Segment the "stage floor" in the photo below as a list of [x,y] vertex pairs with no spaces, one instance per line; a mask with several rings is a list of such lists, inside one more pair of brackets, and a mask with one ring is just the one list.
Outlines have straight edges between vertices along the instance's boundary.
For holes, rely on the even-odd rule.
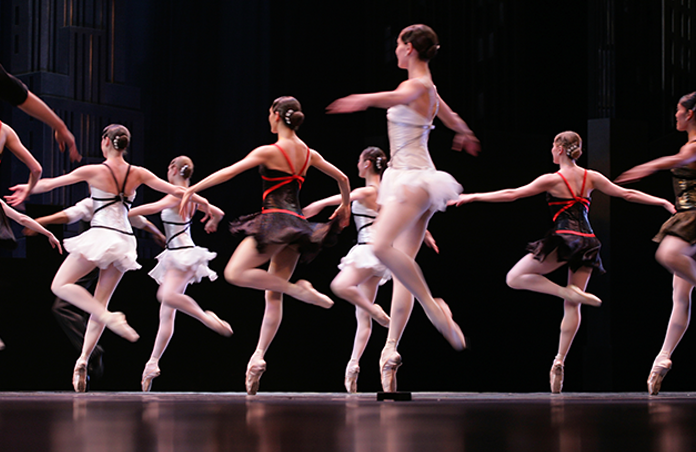
[[651,451],[690,452],[696,450],[696,393],[664,393],[654,397],[639,393],[504,394],[500,393],[413,393],[413,401],[377,401],[375,393],[352,395],[337,393],[264,393],[251,397],[238,393],[149,393],[97,392],[82,394],[63,392],[0,392],[0,450],[4,452],[93,451],[193,451],[200,452],[233,450],[270,452],[281,451],[433,452],[438,451],[595,451]]

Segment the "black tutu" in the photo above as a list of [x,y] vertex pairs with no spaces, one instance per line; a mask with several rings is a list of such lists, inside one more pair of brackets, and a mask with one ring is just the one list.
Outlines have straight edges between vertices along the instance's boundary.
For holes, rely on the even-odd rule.
[[601,244],[596,237],[586,237],[568,234],[558,234],[553,229],[542,239],[528,244],[526,250],[533,254],[534,258],[543,262],[548,255],[557,249],[557,260],[563,262],[567,262],[570,270],[574,272],[583,266],[595,268],[601,273],[605,273],[602,263],[600,255]]

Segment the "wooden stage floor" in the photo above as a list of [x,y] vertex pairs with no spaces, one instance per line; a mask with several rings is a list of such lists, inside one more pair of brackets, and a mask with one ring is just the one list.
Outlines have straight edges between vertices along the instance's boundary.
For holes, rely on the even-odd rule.
[[639,393],[504,394],[500,393],[413,393],[413,401],[377,401],[374,393],[351,395],[336,393],[260,393],[252,398],[240,393],[149,393],[97,392],[82,394],[63,392],[0,392],[0,452],[95,451],[180,451],[213,452],[230,450],[267,452],[286,451],[424,452],[439,451],[520,451],[541,452],[614,451],[631,452],[650,451],[691,452],[696,450],[696,393],[664,393],[654,397]]

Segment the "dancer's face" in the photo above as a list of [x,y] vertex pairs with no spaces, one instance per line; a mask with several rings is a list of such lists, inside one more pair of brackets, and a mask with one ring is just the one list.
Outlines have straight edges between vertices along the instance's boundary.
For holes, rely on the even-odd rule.
[[358,173],[359,177],[364,178],[366,178],[367,173],[369,169],[369,161],[364,159],[365,158],[361,155],[358,162]]
[[403,42],[401,35],[397,39],[397,46],[395,52],[399,68],[404,69],[408,69],[408,61],[409,53],[412,49],[412,44]]
[[271,128],[271,132],[275,134],[276,132],[277,134],[277,127],[278,121],[277,116],[278,116],[276,112],[274,112],[272,107],[270,107],[269,110],[269,123]]
[[554,141],[552,145],[551,154],[552,152],[553,162],[555,164],[559,164],[560,160],[560,156],[563,151],[564,153],[564,150],[562,146],[555,141]]
[[173,183],[174,178],[177,174],[178,170],[176,163],[176,159],[172,160],[168,167],[168,170],[167,175],[169,183]]
[[677,110],[675,115],[676,121],[676,129],[679,131],[686,131],[687,127],[688,121],[692,119],[694,114],[693,110],[688,110],[685,106],[680,103],[677,106]]

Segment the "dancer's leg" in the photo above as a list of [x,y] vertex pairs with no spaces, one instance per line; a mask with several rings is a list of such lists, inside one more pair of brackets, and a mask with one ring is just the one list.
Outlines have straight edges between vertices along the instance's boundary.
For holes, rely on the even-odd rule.
[[465,348],[464,338],[458,326],[452,321],[450,312],[444,301],[433,298],[420,269],[414,259],[415,254],[421,245],[428,222],[432,214],[429,210],[430,202],[428,193],[424,189],[403,187],[405,202],[384,204],[374,225],[373,248],[375,254],[391,271],[395,279],[399,280],[419,301],[429,319],[451,344],[456,349]]
[[557,251],[555,250],[545,258],[543,262],[534,258],[532,254],[528,254],[521,259],[509,272],[506,279],[508,286],[514,289],[524,290],[528,290],[560,297],[561,298],[576,303],[588,304],[593,306],[597,306],[601,305],[601,300],[593,295],[587,293],[571,282],[567,287],[560,286],[543,276],[566,264],[557,260]]
[[[576,334],[580,327],[581,317],[580,304],[566,299],[564,302],[564,315],[560,327],[560,332],[558,352],[554,358],[550,374],[551,393],[560,393],[562,389],[564,377],[564,362]],[[568,270],[568,283],[574,285],[584,291],[591,275],[592,269],[588,267],[582,267],[575,272]]]
[[89,313],[98,317],[102,315],[106,312],[104,305],[96,301],[87,289],[76,284],[78,280],[86,275],[95,268],[95,265],[87,260],[77,255],[69,254],[64,261],[57,272],[51,285],[51,289],[56,296],[68,302]]
[[289,295],[299,300],[326,308],[333,306],[333,301],[328,297],[316,291],[308,281],[300,280],[293,284],[286,280],[257,267],[269,261],[274,255],[284,252],[289,248],[282,245],[269,245],[266,252],[262,254],[258,252],[256,242],[253,237],[246,237],[237,247],[224,271],[225,279],[230,283],[238,286],[284,293]]
[[[372,326],[372,316],[366,311],[356,305],[356,315],[357,325],[351,357],[346,367],[344,382],[346,389],[349,393],[353,393],[357,392],[357,380],[360,369],[359,363],[371,334]],[[358,286],[361,296],[374,303],[377,291],[381,278],[377,276],[372,276]]]
[[696,286],[696,262],[693,257],[696,253],[696,245],[692,245],[678,237],[667,235],[661,242],[656,253],[656,258],[659,263],[665,267],[672,273],[687,281],[691,286]]
[[146,392],[150,391],[153,379],[160,375],[160,371],[158,362],[166,349],[173,335],[175,322],[176,309],[164,303],[161,304],[158,330],[152,353],[150,358],[146,364],[142,375],[141,384],[142,391]]
[[[258,390],[260,378],[266,368],[264,357],[266,352],[277,332],[282,319],[282,309],[283,293],[275,291],[265,291],[265,310],[257,346],[248,363],[246,374],[246,390],[249,395],[254,395]],[[284,248],[271,259],[267,273],[278,279],[290,279],[300,255],[293,248]]]
[[166,305],[175,310],[179,310],[195,318],[211,329],[226,337],[232,335],[232,330],[228,323],[221,320],[213,313],[209,311],[203,311],[197,303],[189,296],[184,293],[189,283],[194,274],[194,270],[184,271],[172,268],[169,268],[165,274],[163,281],[157,293],[158,300],[164,305]]
[[368,298],[361,287],[362,284],[372,279],[376,279],[378,285],[380,278],[373,276],[373,271],[369,268],[357,268],[351,265],[341,270],[331,283],[331,290],[339,297],[350,302],[372,317],[382,326],[388,327],[389,321],[389,317],[379,305],[374,304],[374,295],[376,292],[376,287],[372,297]]

